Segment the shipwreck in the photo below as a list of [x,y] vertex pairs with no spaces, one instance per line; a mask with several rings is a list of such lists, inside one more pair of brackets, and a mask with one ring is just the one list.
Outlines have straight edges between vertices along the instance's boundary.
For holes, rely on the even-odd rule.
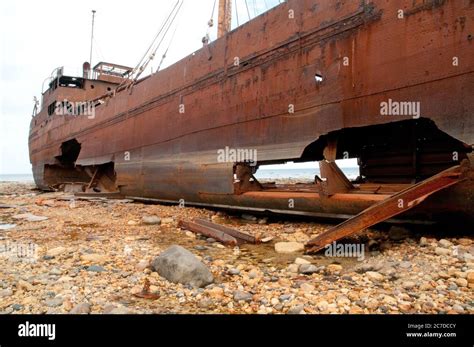
[[[31,120],[29,147],[35,182],[41,190],[62,189],[79,194],[118,195],[140,200],[200,206],[348,219],[308,244],[308,250],[315,251],[336,240],[391,218],[429,220],[452,218],[474,221],[474,173],[472,168],[474,136],[474,2],[469,0],[288,0],[233,30],[231,26],[232,0],[220,0],[218,6],[218,38],[212,42],[205,37],[201,49],[169,67],[144,77],[140,77],[154,51],[135,68],[103,62],[93,66],[85,62],[82,76],[67,76],[60,67],[52,75]],[[259,182],[254,175],[261,166],[291,162],[319,162],[321,174],[308,184],[283,185]],[[336,159],[358,158],[360,174],[357,180],[350,181],[337,165]],[[245,149],[258,154],[258,160],[252,161],[218,154],[229,149]],[[181,7],[178,1],[163,26],[162,35],[166,33]],[[61,106],[66,115],[56,112]]]

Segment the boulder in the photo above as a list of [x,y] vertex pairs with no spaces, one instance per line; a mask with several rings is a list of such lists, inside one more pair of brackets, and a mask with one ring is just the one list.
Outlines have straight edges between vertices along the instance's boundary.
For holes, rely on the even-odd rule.
[[213,283],[214,279],[208,268],[203,264],[190,252],[182,247],[175,245],[162,252],[152,263],[152,268],[169,281],[175,283],[188,284],[194,287],[203,287],[212,283]]

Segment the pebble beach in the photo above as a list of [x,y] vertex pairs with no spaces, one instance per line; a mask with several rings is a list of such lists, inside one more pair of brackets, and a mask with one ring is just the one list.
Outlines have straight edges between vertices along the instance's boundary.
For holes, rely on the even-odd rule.
[[[255,314],[474,314],[474,238],[470,235],[456,235],[448,229],[443,233],[434,233],[398,226],[369,229],[353,237],[350,241],[365,246],[364,259],[329,257],[323,253],[309,256],[303,253],[303,244],[335,224],[312,220],[289,220],[284,217],[250,215],[188,207],[143,204],[129,200],[110,200],[103,198],[78,198],[62,192],[41,193],[30,183],[0,182],[0,314]],[[179,228],[178,221],[202,218],[236,229],[266,241],[256,245],[248,244],[228,248],[216,241]],[[205,280],[197,286],[186,283],[176,283],[163,275],[159,259],[171,247],[185,253],[186,259],[197,264],[205,275]]]

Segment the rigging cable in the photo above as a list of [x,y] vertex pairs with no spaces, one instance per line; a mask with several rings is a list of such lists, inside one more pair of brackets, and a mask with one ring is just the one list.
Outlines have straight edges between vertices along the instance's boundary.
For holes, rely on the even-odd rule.
[[106,59],[104,59],[105,57],[100,47],[99,43],[95,37],[94,36],[93,42],[94,40],[94,51],[97,55],[101,57],[101,60],[99,61],[103,61]]
[[175,28],[170,40],[169,44],[163,55],[161,60],[157,68],[156,72],[159,72],[164,61],[167,56],[167,54],[171,46],[177,30],[179,25],[178,24]]
[[251,17],[248,4],[247,0],[245,0],[245,3],[247,12],[249,19],[250,21],[251,19]]
[[[180,2],[180,0],[178,0],[172,9],[170,13],[164,22],[156,35],[153,40],[151,44],[144,55],[138,63],[136,67],[132,70],[130,74],[130,78],[133,78],[133,77],[144,63],[146,57],[150,52],[155,44],[157,40],[167,25]],[[127,84],[129,85],[134,83],[135,80],[136,82],[136,78],[134,78],[130,83],[130,80],[126,80],[122,81],[118,87],[115,89],[118,90],[123,86]]]
[[237,0],[234,0],[235,8],[236,14],[237,26],[240,26],[239,21],[238,11],[237,4]]
[[165,38],[168,32],[175,20],[184,2],[182,1],[179,6],[177,10],[176,10],[172,19],[165,31],[165,32],[162,37],[157,46],[149,57],[143,65],[141,66],[139,71],[137,75],[134,79],[134,82],[136,82],[142,73],[146,68],[150,62],[154,59],[155,55]]
[[156,47],[152,52],[148,58],[148,59],[144,61],[143,65],[140,68],[138,72],[136,78],[135,76],[134,81],[137,81],[140,76],[147,66],[154,58],[158,50],[166,36],[176,17],[180,10],[183,3],[184,2],[181,2],[177,10],[175,11],[170,14],[170,16],[172,15],[173,16],[171,20],[167,26],[165,31],[161,39],[158,43]]
[[214,17],[217,0],[214,0],[214,3],[211,16],[209,22],[208,20],[208,25],[206,33],[202,40],[203,44],[208,44],[210,40],[210,30],[214,25]]
[[216,6],[217,0],[214,0],[214,3],[211,16],[209,21],[208,24],[208,34],[210,29],[212,26],[213,28],[214,22],[214,18]]

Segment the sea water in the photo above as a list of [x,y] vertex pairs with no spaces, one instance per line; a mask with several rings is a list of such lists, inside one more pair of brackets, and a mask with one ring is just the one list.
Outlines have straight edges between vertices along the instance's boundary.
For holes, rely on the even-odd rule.
[[0,174],[0,182],[34,182],[32,174]]
[[[289,179],[314,180],[316,175],[320,176],[320,172],[319,168],[306,168],[302,169],[298,168],[298,169],[259,169],[255,175],[256,179]],[[345,167],[341,169],[344,173],[348,179],[352,180],[357,178],[359,175],[359,167]]]

